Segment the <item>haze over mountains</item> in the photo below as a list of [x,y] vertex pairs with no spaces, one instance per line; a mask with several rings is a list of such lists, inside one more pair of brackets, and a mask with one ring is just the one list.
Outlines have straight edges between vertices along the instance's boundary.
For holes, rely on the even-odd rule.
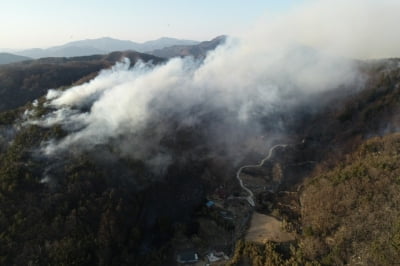
[[31,59],[31,58],[23,56],[21,56],[9,53],[0,53],[0,65],[2,64],[6,64],[11,63],[23,61]]
[[33,58],[54,57],[65,57],[82,56],[98,54],[106,54],[115,51],[120,51],[133,50],[139,52],[147,52],[175,45],[194,45],[200,43],[192,40],[186,40],[164,37],[158,39],[140,43],[127,40],[120,40],[108,37],[103,37],[103,38],[74,41],[63,45],[51,47],[46,49],[36,48],[13,52],[14,54]]

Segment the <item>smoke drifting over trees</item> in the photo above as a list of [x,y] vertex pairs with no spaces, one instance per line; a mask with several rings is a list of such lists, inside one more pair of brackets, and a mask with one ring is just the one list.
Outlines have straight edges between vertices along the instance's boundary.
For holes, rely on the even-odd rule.
[[[371,38],[371,30],[380,36],[387,31],[387,21],[395,19],[392,9],[383,15],[375,1],[355,1],[350,5],[339,2],[322,1],[309,3],[292,11],[289,15],[259,22],[248,33],[232,38],[212,52],[201,62],[190,58],[176,58],[159,65],[138,63],[131,68],[128,60],[119,63],[110,70],[103,71],[93,81],[62,91],[50,90],[47,96],[48,104],[54,111],[35,123],[47,126],[61,124],[69,134],[63,139],[46,144],[43,149],[47,155],[74,147],[80,149],[90,149],[97,145],[112,143],[120,153],[155,164],[171,161],[171,154],[162,142],[176,130],[198,127],[205,142],[233,147],[241,136],[258,136],[264,126],[258,122],[276,112],[290,112],[292,107],[302,105],[314,107],[319,105],[318,94],[341,87],[357,90],[362,86],[363,77],[356,71],[355,62],[336,55],[341,54],[354,57],[379,55],[375,51],[382,51]],[[387,34],[388,40],[381,41],[389,51],[388,43],[394,43],[397,37]],[[283,127],[278,121],[269,121],[269,127]],[[397,4],[388,1],[384,4],[397,8]],[[360,24],[372,26],[361,28]],[[360,41],[367,43],[361,46]]]

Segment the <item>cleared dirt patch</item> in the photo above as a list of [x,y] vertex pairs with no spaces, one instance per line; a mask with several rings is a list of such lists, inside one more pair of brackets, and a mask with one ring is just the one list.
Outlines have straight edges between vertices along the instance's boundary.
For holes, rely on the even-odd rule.
[[271,216],[266,215],[254,212],[252,218],[250,227],[247,232],[245,237],[246,241],[251,241],[255,242],[262,243],[268,240],[276,242],[286,242],[294,240],[295,238],[294,234],[282,230],[282,222],[275,218]]

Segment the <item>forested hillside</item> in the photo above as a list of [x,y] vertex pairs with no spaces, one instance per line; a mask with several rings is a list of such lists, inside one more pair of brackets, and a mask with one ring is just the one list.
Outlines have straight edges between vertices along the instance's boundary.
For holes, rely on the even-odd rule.
[[400,72],[397,60],[383,60],[360,64],[367,77],[366,88],[353,95],[347,100],[319,114],[311,120],[313,125],[303,128],[306,133],[305,141],[299,152],[319,162],[301,182],[286,183],[285,188],[294,192],[296,196],[284,194],[276,196],[274,204],[280,217],[286,222],[286,230],[297,233],[297,240],[292,243],[276,244],[268,242],[264,245],[243,241],[238,243],[233,258],[228,265],[394,265],[398,263],[400,247],[400,184],[399,180],[400,168],[399,158],[400,150],[400,135],[398,131],[400,123],[400,117],[398,113],[400,100]]
[[[226,150],[219,151],[212,145],[204,146],[204,140],[209,136],[206,125],[218,122],[227,113],[203,112],[198,127],[176,127],[178,118],[169,113],[164,113],[161,125],[173,128],[172,133],[161,139],[162,144],[175,154],[176,158],[162,175],[156,173],[143,161],[119,156],[113,143],[97,145],[94,149],[82,152],[73,149],[50,157],[44,155],[41,149],[46,142],[60,140],[67,135],[66,129],[59,126],[44,127],[26,121],[42,117],[52,111],[52,107],[45,104],[45,98],[34,99],[45,94],[45,86],[68,86],[85,81],[96,74],[100,67],[107,66],[121,57],[119,52],[106,57],[73,59],[46,59],[42,62],[23,63],[10,66],[5,71],[10,71],[9,83],[17,87],[13,75],[25,77],[26,89],[33,92],[7,106],[8,111],[0,112],[0,227],[4,228],[0,234],[0,265],[174,265],[179,238],[187,239],[207,249],[213,236],[203,228],[231,237],[244,226],[221,218],[219,211],[205,208],[206,199],[217,187],[232,198],[241,192],[234,175],[237,164],[232,164]],[[331,95],[326,106],[310,111],[299,108],[295,116],[274,114],[264,120],[279,118],[285,125],[291,144],[274,159],[279,162],[283,181],[275,193],[266,200],[257,197],[257,210],[274,215],[284,221],[285,229],[296,234],[296,240],[288,243],[271,243],[261,244],[239,241],[227,265],[390,265],[396,264],[400,245],[399,204],[400,200],[399,165],[400,144],[398,107],[400,98],[400,72],[397,60],[358,62],[365,79],[361,89],[348,92],[339,87],[340,94],[347,96],[339,104]],[[162,59],[133,54],[132,61],[141,58],[159,63]],[[147,137],[153,138],[154,124],[145,130]],[[66,73],[72,73],[64,80],[57,77]],[[201,106],[191,112],[198,112]]]

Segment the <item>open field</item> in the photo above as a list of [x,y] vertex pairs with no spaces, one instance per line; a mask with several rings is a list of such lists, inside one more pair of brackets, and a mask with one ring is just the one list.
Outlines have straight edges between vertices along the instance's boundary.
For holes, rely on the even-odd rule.
[[268,240],[276,242],[286,242],[294,240],[295,238],[294,234],[286,232],[282,229],[282,222],[275,218],[271,216],[266,215],[254,212],[248,232],[246,233],[245,240],[250,241],[262,243]]

